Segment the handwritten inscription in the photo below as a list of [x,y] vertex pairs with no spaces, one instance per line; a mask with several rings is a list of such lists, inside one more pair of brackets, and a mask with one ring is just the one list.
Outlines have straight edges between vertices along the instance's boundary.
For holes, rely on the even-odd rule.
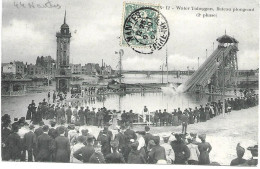
[[46,0],[46,1],[41,3],[37,2],[32,2],[34,1],[28,2],[17,2],[15,1],[14,3],[14,7],[18,8],[16,9],[21,9],[25,8],[30,9],[38,9],[36,8],[41,9],[47,8],[60,9],[61,7],[61,5],[53,2],[50,0]]

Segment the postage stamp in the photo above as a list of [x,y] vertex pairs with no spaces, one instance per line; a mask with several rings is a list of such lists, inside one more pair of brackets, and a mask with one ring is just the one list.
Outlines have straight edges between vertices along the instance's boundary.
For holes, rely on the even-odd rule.
[[121,45],[131,47],[135,51],[142,54],[152,54],[155,50],[159,50],[166,44],[168,40],[170,35],[168,23],[165,17],[159,12],[160,6],[158,5],[145,4],[137,3],[139,4],[133,3],[124,3],[123,24],[121,39]]

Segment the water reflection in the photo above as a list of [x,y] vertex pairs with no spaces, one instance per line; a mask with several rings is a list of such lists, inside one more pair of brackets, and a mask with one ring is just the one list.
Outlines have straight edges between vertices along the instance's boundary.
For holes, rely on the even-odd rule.
[[176,93],[175,95],[166,95],[160,91],[156,93],[141,93],[121,94],[105,95],[101,95],[97,97],[90,97],[86,99],[71,102],[72,106],[85,106],[83,107],[89,106],[90,108],[94,107],[96,108],[105,107],[112,110],[125,110],[127,111],[132,110],[136,113],[141,113],[144,106],[147,106],[150,111],[154,111],[160,109],[166,109],[171,112],[179,107],[183,110],[183,109],[188,108],[193,108],[202,104],[204,105],[208,102],[220,100],[221,96],[211,96],[203,94],[180,93]]

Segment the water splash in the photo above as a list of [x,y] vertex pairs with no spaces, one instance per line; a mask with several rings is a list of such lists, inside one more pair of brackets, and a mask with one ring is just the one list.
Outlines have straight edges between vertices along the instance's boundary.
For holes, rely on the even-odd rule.
[[174,95],[179,93],[183,93],[184,89],[184,85],[182,84],[179,86],[178,86],[175,84],[170,83],[165,87],[161,87],[162,91],[165,95]]

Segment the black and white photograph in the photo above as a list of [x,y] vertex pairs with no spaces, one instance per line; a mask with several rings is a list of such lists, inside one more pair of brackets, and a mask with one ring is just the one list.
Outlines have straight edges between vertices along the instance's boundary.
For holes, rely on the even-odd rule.
[[111,166],[106,164],[129,164],[128,167],[134,164],[141,164],[145,167],[158,165],[171,167],[186,166],[227,166],[254,167],[258,166],[259,80],[259,0],[103,0],[2,0],[1,53],[1,163],[15,165],[32,163],[46,168],[48,164],[59,163],[73,163],[69,167],[85,167],[83,163]]

